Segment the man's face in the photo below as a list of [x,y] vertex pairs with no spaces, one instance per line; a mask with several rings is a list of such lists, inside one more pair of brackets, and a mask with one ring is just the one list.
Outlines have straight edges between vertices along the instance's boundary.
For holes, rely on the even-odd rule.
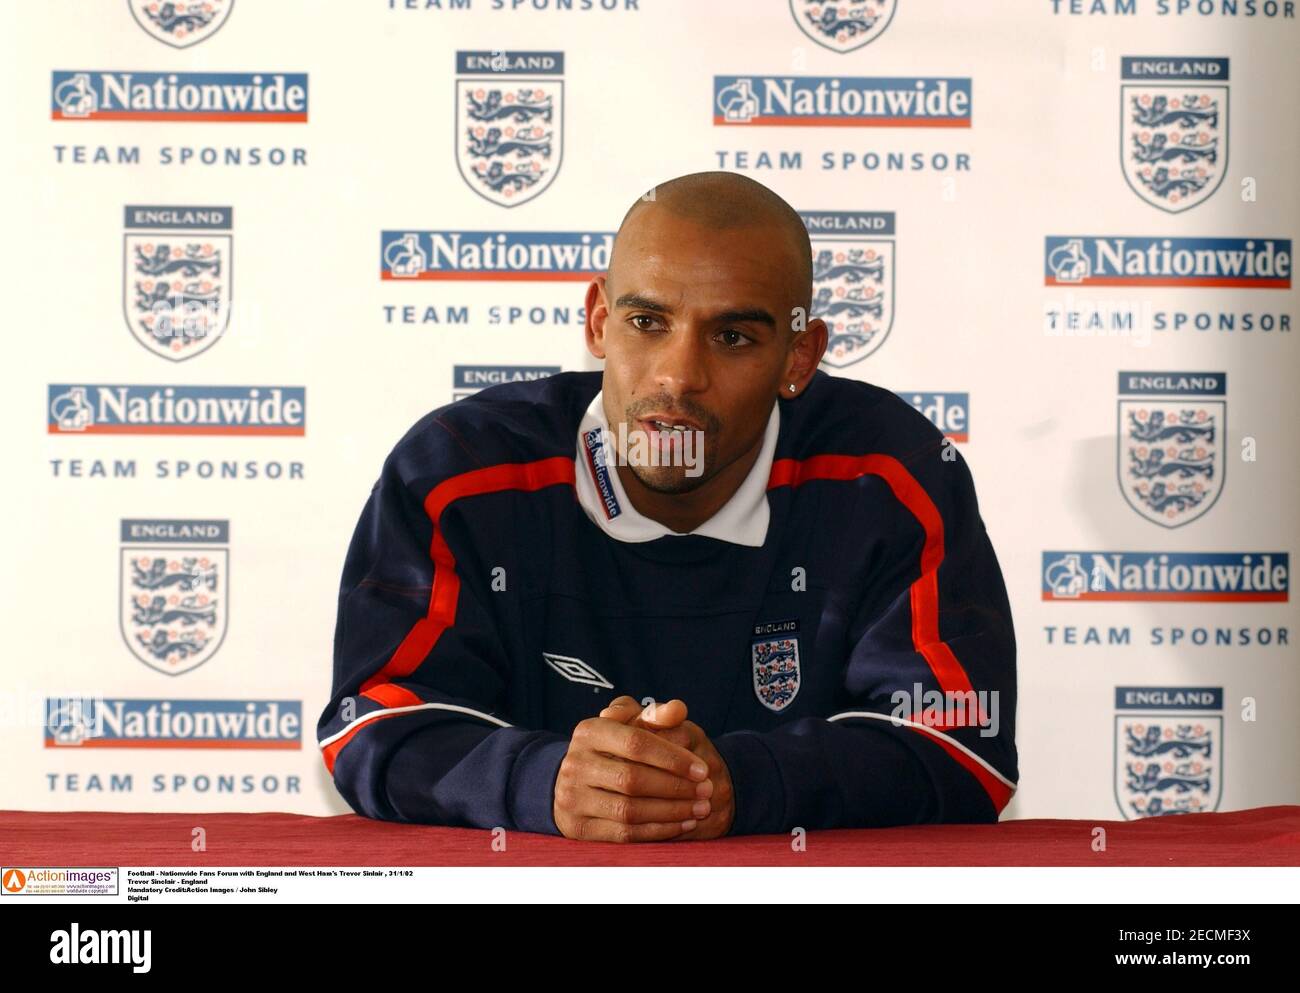
[[791,309],[799,303],[794,248],[768,226],[716,231],[650,204],[641,208],[620,234],[614,269],[607,280],[600,276],[588,290],[588,348],[605,362],[602,386],[606,417],[614,434],[646,432],[662,452],[684,444],[682,439],[660,438],[652,419],[695,428],[703,471],[676,464],[653,466],[633,463],[628,467],[645,487],[662,493],[684,492],[697,488],[759,445],[789,361]]

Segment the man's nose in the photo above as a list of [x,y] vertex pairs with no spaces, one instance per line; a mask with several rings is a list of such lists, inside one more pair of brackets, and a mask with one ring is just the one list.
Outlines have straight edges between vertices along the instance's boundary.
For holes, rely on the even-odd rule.
[[705,391],[708,385],[707,343],[699,329],[689,326],[678,326],[667,337],[656,355],[655,384],[660,390],[674,396]]

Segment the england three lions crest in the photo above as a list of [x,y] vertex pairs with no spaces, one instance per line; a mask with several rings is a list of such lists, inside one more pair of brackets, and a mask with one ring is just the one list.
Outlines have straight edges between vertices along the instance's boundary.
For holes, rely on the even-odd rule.
[[123,258],[123,312],[132,337],[153,354],[179,362],[203,353],[218,341],[229,323],[233,264],[232,207],[130,205],[126,207]]
[[233,10],[234,0],[126,0],[132,16],[140,27],[157,40],[176,48],[187,48],[210,38],[223,26]]
[[456,160],[461,176],[473,191],[499,206],[512,207],[536,198],[555,181],[563,156],[563,52],[499,51],[493,52],[463,51],[456,54],[455,126]]
[[840,369],[863,359],[880,347],[893,325],[895,289],[895,221],[894,212],[800,212],[810,235],[813,266],[813,293],[810,317],[822,318],[828,326],[828,344],[822,363]]
[[121,524],[120,623],[123,640],[136,658],[157,671],[173,676],[188,672],[208,661],[219,649],[227,629],[229,593],[229,527],[227,521],[163,520],[123,520]]
[[752,678],[755,694],[762,705],[771,711],[780,712],[788,707],[799,691],[801,680],[798,629],[798,621],[790,620],[757,625],[754,630],[754,639],[751,643],[751,658]]
[[1228,58],[1204,58],[1124,57],[1122,61],[1121,110],[1121,164],[1126,181],[1137,195],[1154,206],[1175,214],[1206,201],[1220,187],[1228,165],[1229,109]]
[[1142,516],[1169,529],[1189,523],[1209,512],[1223,490],[1227,460],[1224,456],[1226,421],[1226,373],[1151,373],[1121,372],[1118,407],[1117,450],[1119,484],[1126,502]]
[[801,30],[816,43],[833,51],[844,53],[858,49],[879,37],[892,21],[897,5],[897,0],[851,0],[847,3],[830,0],[789,0],[791,13]]
[[[1153,816],[1211,812],[1218,808],[1222,793],[1223,745],[1222,689],[1210,687],[1118,687],[1115,725],[1114,768],[1115,799],[1123,816],[1129,820]],[[1161,709],[1147,709],[1153,703]]]

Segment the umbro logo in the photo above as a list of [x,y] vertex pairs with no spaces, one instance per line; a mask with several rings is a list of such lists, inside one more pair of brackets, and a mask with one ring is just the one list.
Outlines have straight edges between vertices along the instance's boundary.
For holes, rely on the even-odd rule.
[[567,680],[600,688],[612,689],[613,685],[602,675],[580,659],[547,652],[542,652],[543,657],[547,664]]

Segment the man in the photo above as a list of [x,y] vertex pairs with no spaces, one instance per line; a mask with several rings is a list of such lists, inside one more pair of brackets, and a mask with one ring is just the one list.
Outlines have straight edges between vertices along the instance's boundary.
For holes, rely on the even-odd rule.
[[674,179],[632,205],[617,234],[609,268],[587,288],[586,341],[605,369],[494,387],[428,414],[395,446],[365,507],[344,566],[335,643],[334,691],[318,725],[325,762],[343,796],[359,813],[382,819],[543,832],[593,840],[663,841],[822,828],[995,820],[1015,790],[1015,641],[1005,587],[963,458],[929,421],[889,391],[819,371],[828,328],[807,314],[812,294],[811,244],[798,214],[770,190],[739,174],[699,173]]

